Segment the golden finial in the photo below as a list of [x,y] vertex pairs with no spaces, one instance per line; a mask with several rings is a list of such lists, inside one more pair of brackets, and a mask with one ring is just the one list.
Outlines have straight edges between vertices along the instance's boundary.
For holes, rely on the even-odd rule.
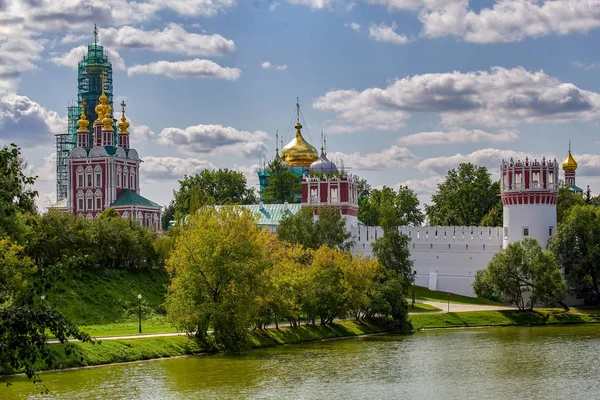
[[127,122],[125,115],[125,110],[126,104],[123,100],[121,104],[122,108],[122,114],[121,121],[118,123],[119,131],[118,133],[121,135],[129,135],[128,128],[130,126],[129,122]]
[[89,123],[86,116],[85,111],[85,105],[86,103],[84,99],[80,102],[82,107],[80,118],[77,123],[78,127],[80,128],[76,131],[79,133],[89,133],[88,127]]
[[103,70],[100,75],[101,83],[101,88],[102,92],[99,98],[99,101],[95,108],[97,114],[97,118],[93,124],[96,125],[103,124],[103,120],[107,114],[110,118],[110,112],[107,113],[108,110],[107,106],[108,98],[105,93],[104,89],[105,75]]
[[569,139],[569,146],[568,155],[564,162],[563,161],[562,167],[565,172],[575,172],[578,166],[578,165],[574,158],[572,157],[571,152],[571,143]]
[[102,120],[103,127],[103,131],[112,131],[113,129],[113,125],[112,127],[113,122],[112,115],[112,107],[109,105],[107,105],[106,112],[103,119]]

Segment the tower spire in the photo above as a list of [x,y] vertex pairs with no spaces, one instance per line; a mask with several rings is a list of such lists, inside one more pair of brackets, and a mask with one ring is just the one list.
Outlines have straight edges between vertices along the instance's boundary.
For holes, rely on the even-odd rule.
[[276,153],[278,153],[279,149],[279,141],[278,130],[276,130]]
[[94,45],[97,46],[97,39],[98,33],[97,26],[98,25],[94,24]]
[[324,154],[324,138],[323,129],[321,129],[321,153]]
[[323,138],[324,150],[324,154],[327,155],[327,150],[326,137],[324,133]]
[[569,138],[568,152],[570,153],[571,151],[571,141]]
[[300,124],[300,112],[299,97],[297,97],[297,101],[296,105],[297,111],[297,124]]

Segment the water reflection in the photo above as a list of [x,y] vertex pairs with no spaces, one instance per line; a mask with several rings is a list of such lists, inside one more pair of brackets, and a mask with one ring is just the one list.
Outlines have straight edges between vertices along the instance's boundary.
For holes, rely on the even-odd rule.
[[17,382],[10,388],[0,388],[0,398],[22,399],[26,398],[111,399],[241,399],[270,399],[292,397],[298,399],[362,399],[366,398],[389,399],[407,398],[432,399],[487,399],[520,398],[534,399],[597,398],[600,391],[598,354],[600,350],[600,327],[593,325],[565,327],[506,328],[425,332],[409,336],[378,336],[360,339],[323,342],[252,351],[240,356],[205,356],[136,363],[42,375],[51,392],[50,397],[35,396],[31,383]]

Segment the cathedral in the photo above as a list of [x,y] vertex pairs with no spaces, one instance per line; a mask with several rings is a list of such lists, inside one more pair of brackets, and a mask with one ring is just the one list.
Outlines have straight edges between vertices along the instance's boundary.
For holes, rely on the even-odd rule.
[[[114,209],[124,218],[132,219],[147,227],[161,231],[161,207],[156,203],[140,195],[140,166],[142,162],[136,150],[130,147],[129,123],[125,115],[125,102],[121,102],[121,118],[117,124],[113,116],[112,93],[112,66],[103,52],[103,48],[96,43],[88,46],[88,53],[79,64],[78,96],[79,104],[69,109],[68,133],[57,136],[57,203],[50,208],[92,219],[108,208]],[[88,120],[87,113],[95,116],[93,122]],[[74,110],[79,112],[78,117],[73,118]]]

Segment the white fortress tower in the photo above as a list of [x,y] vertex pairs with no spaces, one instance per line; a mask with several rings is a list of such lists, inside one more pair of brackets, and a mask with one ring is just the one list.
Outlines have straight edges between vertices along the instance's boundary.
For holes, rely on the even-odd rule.
[[501,166],[501,197],[503,205],[503,248],[507,247],[509,243],[522,240],[528,237],[535,238],[544,249],[547,245],[549,240],[555,233],[557,222],[557,213],[556,208],[558,193],[558,181],[559,175],[558,164],[556,160],[551,161],[544,159],[540,162],[536,160],[515,161],[511,158],[508,162],[503,160]]

